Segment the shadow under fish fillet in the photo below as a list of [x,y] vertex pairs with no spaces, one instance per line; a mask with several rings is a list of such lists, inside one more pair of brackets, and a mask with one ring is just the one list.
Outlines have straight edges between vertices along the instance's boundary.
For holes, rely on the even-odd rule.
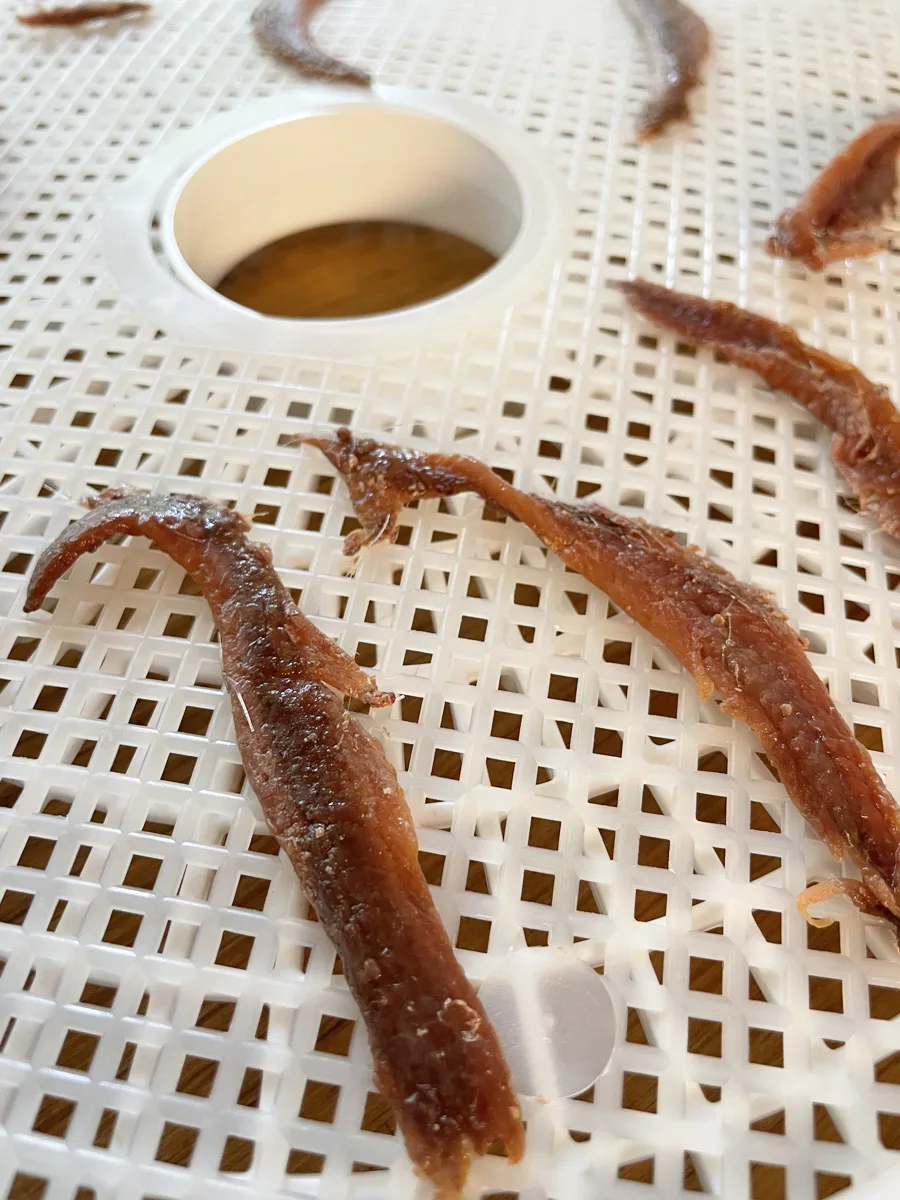
[[[671,531],[620,515],[597,504],[573,505],[529,495],[514,488],[478,460],[457,454],[426,454],[353,436],[347,429],[331,437],[300,439],[318,448],[344,476],[361,526],[344,541],[347,554],[394,534],[397,513],[412,500],[472,492],[526,524],[569,567],[603,590],[615,603],[666,645],[692,674],[704,699],[719,690],[725,712],[746,722],[755,731],[795,805],[838,860],[849,858],[859,869],[863,882],[836,879],[827,895],[842,889],[860,909],[897,920],[900,915],[900,810],[879,777],[868,754],[844,722],[804,653],[804,644],[766,594],[742,582],[692,548],[680,546]],[[826,896],[818,886],[800,897],[801,909]]]
[[419,866],[415,832],[401,788],[380,744],[362,729],[328,685],[372,706],[392,703],[354,661],[299,612],[274,569],[268,547],[247,540],[245,519],[228,509],[197,498],[111,489],[90,501],[94,511],[69,526],[40,556],[29,583],[25,608],[32,612],[73,562],[117,534],[145,535],[190,573],[210,605],[220,637],[224,672],[243,764],[266,817],[343,962],[344,973],[369,1032],[377,1085],[393,1106],[410,1155],[419,1172],[430,1179],[440,1200],[459,1196],[472,1152],[483,1153],[495,1138],[503,1139],[513,1162],[522,1154],[524,1129],[497,1038],[474,991],[457,962]]
[[263,0],[252,13],[251,22],[255,37],[266,52],[298,68],[303,74],[315,78],[369,87],[372,81],[368,73],[325,52],[316,43],[310,28],[312,17],[325,0]]
[[619,285],[633,307],[644,317],[693,344],[709,346],[727,360],[753,370],[773,388],[784,391],[804,405],[833,432],[831,458],[861,504],[888,533],[900,538],[900,415],[884,388],[871,382],[857,367],[803,343],[792,329],[726,302],[709,301],[639,279]]
[[893,114],[874,123],[846,146],[819,174],[804,194],[798,206],[785,211],[778,218],[774,235],[767,241],[767,250],[775,257],[800,259],[810,270],[821,270],[831,262],[875,254],[888,248],[888,238],[876,236],[871,230],[893,206],[898,180],[898,154],[900,150],[900,114]]
[[702,80],[702,71],[710,50],[710,34],[705,22],[680,0],[620,0],[623,10],[644,42],[651,61],[651,71],[656,77],[656,93],[646,104],[639,118],[638,140],[648,140],[661,134],[672,121],[689,118],[688,95]]

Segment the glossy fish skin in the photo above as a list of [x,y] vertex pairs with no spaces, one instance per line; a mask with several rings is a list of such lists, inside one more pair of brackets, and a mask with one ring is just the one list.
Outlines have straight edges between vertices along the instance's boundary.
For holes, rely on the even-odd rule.
[[291,862],[328,935],[341,955],[345,977],[366,1021],[378,1086],[393,1105],[412,1160],[443,1200],[459,1195],[471,1156],[500,1136],[513,1160],[521,1155],[523,1136],[520,1116],[496,1036],[456,959],[419,866],[415,832],[399,782],[379,743],[365,732],[326,683],[371,705],[391,704],[393,696],[379,692],[359,666],[299,612],[274,569],[268,548],[247,540],[245,520],[232,511],[201,499],[111,490],[93,499],[93,511],[68,527],[39,558],[29,584],[25,609],[32,612],[69,565],[116,534],[145,535],[193,576],[214,613],[242,761],[267,820]]
[[887,249],[887,240],[866,231],[867,226],[873,226],[891,206],[898,180],[898,152],[900,148],[900,114],[894,114],[875,122],[849,143],[819,174],[804,194],[798,206],[785,211],[778,218],[774,235],[767,242],[768,253],[776,257],[800,259],[810,270],[820,271],[831,262],[875,254]]
[[857,367],[803,343],[792,329],[731,304],[683,294],[640,279],[619,286],[635,309],[649,320],[691,343],[713,347],[723,358],[757,372],[772,388],[784,391],[804,405],[833,432],[831,454],[833,461],[861,504],[886,532],[900,538],[900,415],[884,388],[871,382]]
[[316,43],[310,28],[312,17],[325,0],[261,0],[251,17],[253,31],[259,43],[266,52],[298,68],[300,72],[312,78],[352,84],[368,88],[371,84],[371,77],[363,70],[342,61],[322,50]]
[[302,439],[320,449],[345,478],[362,528],[347,539],[347,553],[393,534],[397,512],[413,499],[473,492],[525,524],[572,569],[603,590],[620,607],[666,645],[693,675],[703,697],[719,690],[725,711],[752,726],[795,805],[837,858],[850,858],[860,870],[866,887],[849,893],[857,904],[885,915],[900,915],[900,809],[883,785],[867,753],[844,722],[805,655],[803,643],[765,593],[743,583],[692,548],[680,546],[671,532],[616,513],[596,504],[578,506],[539,498],[515,489],[478,460],[459,455],[425,454],[358,438],[345,429],[329,439]]
[[711,40],[709,30],[704,21],[680,0],[620,0],[625,13],[645,43],[657,81],[658,92],[647,103],[639,119],[638,140],[647,140],[657,137],[674,121],[690,117],[687,96],[702,80],[703,67],[709,55]]
[[149,12],[152,6],[148,3],[141,3],[134,0],[96,0],[96,2],[38,10],[34,13],[17,15],[17,22],[30,27],[72,26],[102,19],[108,19]]

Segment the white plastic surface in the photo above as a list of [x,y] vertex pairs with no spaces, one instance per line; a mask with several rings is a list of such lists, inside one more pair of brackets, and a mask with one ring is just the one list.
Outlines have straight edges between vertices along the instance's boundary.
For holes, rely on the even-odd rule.
[[[462,95],[527,133],[574,191],[576,212],[548,290],[434,346],[406,345],[378,359],[213,349],[185,334],[175,309],[148,319],[104,270],[97,243],[106,196],[180,128],[298,86],[288,70],[263,58],[247,33],[247,3],[160,0],[154,21],[100,32],[29,33],[3,15],[0,342],[1,677],[0,946],[0,1195],[49,1199],[371,1197],[410,1200],[416,1189],[397,1138],[370,1128],[370,1057],[358,1022],[338,1054],[315,1049],[321,1021],[349,1035],[355,1008],[288,866],[274,854],[238,763],[209,612],[173,565],[143,542],[105,546],[56,590],[54,612],[25,618],[20,607],[30,558],[77,513],[73,502],[91,485],[121,482],[203,491],[249,512],[305,611],[406,699],[372,719],[398,764],[450,937],[487,947],[459,952],[474,981],[525,944],[576,945],[628,1005],[627,1036],[607,1073],[581,1097],[526,1103],[529,1154],[516,1168],[494,1154],[475,1165],[470,1193],[573,1200],[681,1197],[685,1189],[733,1200],[817,1200],[853,1182],[864,1192],[895,1161],[900,1117],[900,1026],[870,1014],[900,1011],[900,963],[882,930],[840,903],[832,930],[809,930],[794,907],[799,890],[836,869],[770,775],[753,735],[729,721],[657,644],[514,524],[500,523],[474,499],[424,504],[404,517],[401,543],[370,552],[351,576],[339,549],[350,506],[322,457],[290,446],[295,433],[345,423],[419,446],[465,446],[526,485],[573,499],[591,494],[672,527],[775,596],[810,642],[810,656],[895,794],[900,793],[900,550],[843,499],[823,431],[803,412],[738,370],[687,350],[628,315],[611,282],[637,271],[773,314],[900,392],[898,257],[887,254],[813,276],[762,251],[773,218],[850,135],[900,100],[899,6],[880,0],[696,0],[713,25],[716,54],[692,122],[652,146],[634,146],[634,119],[646,97],[647,67],[614,0],[335,0],[321,14],[323,44],[373,70],[381,83]],[[223,940],[245,939],[246,970],[217,964]],[[69,1038],[94,1048],[75,1070],[56,1065]],[[178,1089],[184,1071],[215,1074],[207,1096]],[[41,1132],[47,1111],[70,1113],[64,1138]],[[245,907],[248,880],[269,884],[262,911]],[[159,864],[152,889],[132,886],[142,858]],[[197,1021],[215,999],[227,1031]],[[132,946],[106,941],[111,923],[134,933]]]
[[879,1178],[874,1184],[869,1184],[862,1188],[852,1190],[846,1194],[845,1200],[894,1200],[900,1192],[900,1170],[892,1170]]
[[482,984],[478,994],[498,1035],[516,1089],[522,1095],[547,1101],[586,1092],[607,1068],[623,1034],[609,990],[602,977],[570,950],[559,947],[533,947],[512,952],[497,964]]

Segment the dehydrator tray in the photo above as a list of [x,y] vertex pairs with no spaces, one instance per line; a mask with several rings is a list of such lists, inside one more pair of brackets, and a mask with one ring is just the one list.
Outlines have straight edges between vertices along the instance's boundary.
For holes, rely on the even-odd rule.
[[175,565],[139,539],[79,562],[47,613],[23,615],[24,584],[34,555],[72,518],[85,491],[115,483],[201,492],[247,512],[304,611],[402,698],[389,713],[368,716],[400,771],[438,909],[475,982],[523,946],[560,946],[603,972],[623,1011],[622,1036],[608,1071],[580,1096],[525,1102],[529,1152],[517,1167],[495,1154],[474,1164],[468,1195],[598,1200],[705,1193],[731,1200],[820,1200],[856,1183],[864,1194],[897,1160],[900,1134],[900,961],[885,930],[838,903],[829,929],[807,927],[794,902],[806,884],[840,871],[788,801],[749,730],[734,725],[655,641],[518,527],[468,499],[424,503],[403,515],[399,544],[371,549],[352,571],[340,548],[352,511],[335,473],[295,436],[342,425],[422,448],[463,448],[512,473],[517,484],[570,500],[591,496],[677,530],[739,576],[769,590],[808,640],[811,659],[895,795],[900,794],[898,546],[852,505],[828,458],[828,435],[803,411],[742,372],[646,327],[611,285],[635,272],[773,315],[900,394],[900,261],[893,252],[812,274],[763,252],[771,222],[847,139],[900,98],[900,6],[887,0],[696,0],[714,35],[714,53],[690,123],[643,147],[633,138],[649,75],[631,29],[612,0],[349,0],[328,5],[319,27],[326,48],[371,70],[377,86],[478,105],[524,137],[569,192],[555,265],[526,294],[491,313],[354,353],[352,339],[323,355],[226,346],[167,325],[105,265],[101,233],[123,187],[179,134],[259,102],[303,106],[305,86],[251,41],[247,3],[160,0],[153,18],[100,31],[35,32],[3,15],[0,228],[0,653],[3,659],[0,728],[0,1196],[70,1199],[423,1196],[373,1086],[366,1037],[328,942],[267,830],[240,768],[209,610]]

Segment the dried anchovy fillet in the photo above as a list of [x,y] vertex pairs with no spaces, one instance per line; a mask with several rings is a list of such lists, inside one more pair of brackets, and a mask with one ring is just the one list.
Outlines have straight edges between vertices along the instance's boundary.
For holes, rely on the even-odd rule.
[[55,26],[72,26],[100,19],[108,19],[148,12],[153,7],[148,3],[132,2],[132,0],[96,0],[96,2],[57,7],[49,9],[40,9],[33,13],[17,15],[17,21],[21,24],[32,27]]
[[310,29],[312,17],[325,0],[262,0],[252,14],[251,21],[254,33],[262,48],[274,56],[295,66],[303,73],[311,77],[369,87],[372,79],[365,71],[342,61],[322,50],[315,42]]
[[885,389],[873,383],[853,365],[807,345],[790,328],[726,302],[716,302],[676,292],[640,279],[620,285],[633,307],[646,318],[693,343],[711,346],[725,359],[752,369],[772,387],[786,392],[803,404],[833,432],[831,455],[833,461],[861,504],[886,531],[900,538],[900,415]]
[[900,915],[900,809],[885,788],[868,755],[842,719],[804,652],[804,644],[766,594],[740,581],[692,548],[680,546],[670,531],[613,512],[597,504],[572,505],[519,492],[479,460],[456,454],[426,454],[359,438],[344,429],[332,437],[301,439],[321,450],[345,478],[361,527],[344,541],[347,554],[393,534],[398,511],[413,499],[472,492],[524,523],[572,569],[603,590],[619,606],[667,646],[694,676],[702,698],[719,689],[725,711],[747,723],[755,731],[793,802],[837,859],[849,858],[859,869],[864,883],[850,897],[862,907],[893,919]]
[[91,500],[93,511],[68,527],[40,556],[29,583],[25,608],[32,612],[72,562],[116,534],[145,535],[194,578],[213,610],[242,761],[266,817],[342,959],[344,973],[368,1028],[378,1086],[393,1106],[413,1162],[443,1200],[459,1196],[472,1152],[483,1153],[494,1138],[504,1138],[511,1159],[521,1156],[524,1130],[496,1035],[456,959],[419,866],[415,831],[401,788],[380,744],[362,729],[327,684],[372,706],[391,703],[356,663],[300,613],[274,569],[269,548],[247,540],[245,519],[228,509],[198,498],[112,489]]
[[804,194],[799,205],[782,213],[777,220],[775,234],[767,241],[767,249],[772,256],[799,259],[811,270],[821,270],[830,262],[879,253],[888,247],[887,240],[872,233],[869,228],[879,222],[892,207],[898,180],[898,153],[900,149],[900,114],[893,114],[876,122],[850,142],[819,174]]
[[704,21],[680,0],[621,0],[625,12],[645,43],[658,79],[658,91],[645,106],[639,121],[638,135],[642,141],[658,136],[672,121],[690,117],[687,99],[689,92],[702,81],[702,69],[710,50],[710,32]]

